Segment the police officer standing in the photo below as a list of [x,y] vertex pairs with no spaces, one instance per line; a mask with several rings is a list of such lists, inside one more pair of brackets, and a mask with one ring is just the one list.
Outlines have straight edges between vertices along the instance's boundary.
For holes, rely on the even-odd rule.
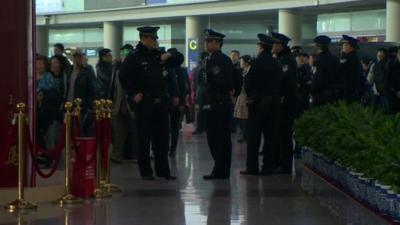
[[211,154],[214,160],[214,167],[211,174],[203,176],[204,180],[223,179],[229,179],[230,175],[231,161],[232,147],[230,130],[231,114],[230,106],[234,88],[233,85],[233,65],[229,57],[222,53],[221,49],[225,35],[219,33],[209,29],[205,30],[205,45],[207,50],[210,54],[206,61],[206,97],[204,106],[206,115],[207,133],[207,139]]
[[343,34],[341,42],[341,49],[342,47],[340,62],[340,78],[342,90],[342,97],[345,101],[349,103],[354,102],[360,100],[363,94],[363,72],[362,65],[358,57],[357,51],[359,47],[358,44],[358,40],[352,37]]
[[259,151],[261,140],[262,133],[264,137],[264,149],[263,166],[261,171],[261,175],[269,175],[273,173],[274,165],[277,161],[278,139],[277,125],[280,100],[280,91],[279,87],[282,76],[282,68],[279,62],[273,58],[271,52],[274,41],[272,38],[264,34],[258,34],[259,43],[258,44],[258,56],[254,61],[252,66],[245,78],[245,88],[249,101],[249,117],[247,123],[248,134],[247,157],[247,166],[246,170],[239,172],[243,175],[259,175]]
[[315,64],[316,68],[316,72],[313,79],[312,89],[313,103],[314,106],[319,106],[334,102],[338,100],[339,88],[337,75],[340,64],[338,58],[332,54],[329,49],[332,38],[322,35],[315,37],[314,41],[317,51],[317,60]]
[[274,172],[278,174],[290,174],[292,170],[293,144],[293,126],[295,117],[298,115],[298,104],[299,104],[297,92],[298,82],[298,70],[296,61],[292,54],[288,44],[291,39],[283,34],[272,32],[271,35],[274,41],[272,52],[281,64],[283,73],[280,88],[282,99],[281,103],[280,124],[280,134],[281,144],[279,153],[280,155],[277,166]]
[[157,34],[159,27],[146,27],[139,27],[140,41],[133,52],[131,52],[123,63],[120,72],[120,78],[121,84],[127,93],[132,109],[136,111],[137,118],[138,140],[139,149],[138,158],[139,169],[141,175],[144,180],[154,180],[153,170],[151,165],[150,154],[150,142],[154,151],[155,169],[156,177],[162,177],[168,180],[172,180],[177,178],[170,175],[170,169],[168,159],[169,124],[168,103],[171,99],[175,106],[179,104],[178,94],[177,91],[172,92],[171,96],[169,95],[171,88],[177,90],[176,85],[176,77],[169,73],[165,68],[165,61],[169,59],[171,55],[167,53],[163,53],[158,49]]

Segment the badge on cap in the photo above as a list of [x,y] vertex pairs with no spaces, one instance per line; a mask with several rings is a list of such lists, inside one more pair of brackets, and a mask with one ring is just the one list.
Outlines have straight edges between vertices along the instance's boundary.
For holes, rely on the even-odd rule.
[[282,67],[282,71],[285,72],[287,72],[289,68],[289,66],[287,65],[283,65]]
[[212,69],[212,73],[215,75],[221,74],[220,73],[221,71],[219,67],[218,66],[214,66]]

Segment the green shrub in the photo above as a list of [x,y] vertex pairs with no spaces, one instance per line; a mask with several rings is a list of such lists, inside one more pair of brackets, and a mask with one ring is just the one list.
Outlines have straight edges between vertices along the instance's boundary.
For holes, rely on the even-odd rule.
[[304,113],[295,123],[295,138],[299,145],[308,147],[315,151],[323,154],[327,157],[338,162],[343,165],[356,171],[364,174],[367,178],[378,180],[380,183],[392,186],[395,191],[400,191],[400,115],[392,116],[386,115],[381,111],[370,108],[366,108],[358,104],[347,105],[344,101],[339,103],[316,108]]

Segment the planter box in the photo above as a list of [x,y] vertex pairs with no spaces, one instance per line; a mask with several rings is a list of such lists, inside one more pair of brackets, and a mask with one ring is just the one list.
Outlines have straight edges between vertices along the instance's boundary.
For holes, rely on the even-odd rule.
[[366,178],[362,174],[343,166],[339,163],[331,160],[324,156],[323,154],[315,152],[308,148],[302,148],[302,156],[306,167],[307,167],[319,174],[331,183],[349,195],[369,208],[380,214],[388,220],[395,222],[400,222],[400,195],[397,194],[390,190],[390,186],[380,185],[377,181]]

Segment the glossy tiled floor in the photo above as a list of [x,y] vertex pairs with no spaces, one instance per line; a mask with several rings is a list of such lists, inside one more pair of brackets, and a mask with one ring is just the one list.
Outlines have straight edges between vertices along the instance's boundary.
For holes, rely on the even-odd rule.
[[111,199],[100,201],[87,200],[83,205],[68,209],[62,209],[50,204],[41,205],[35,213],[21,216],[10,215],[0,210],[0,224],[69,225],[201,225],[345,225],[383,225],[385,222],[354,202],[334,190],[311,173],[302,169],[299,162],[295,176],[243,177],[238,174],[244,163],[245,145],[236,145],[234,151],[232,177],[230,181],[203,181],[202,176],[210,171],[212,164],[204,136],[197,136],[180,144],[178,157],[171,161],[172,167],[179,179],[173,182],[164,180],[150,181],[142,181],[139,177],[136,165],[122,164],[113,167],[113,181],[124,189],[123,194],[115,195]]

